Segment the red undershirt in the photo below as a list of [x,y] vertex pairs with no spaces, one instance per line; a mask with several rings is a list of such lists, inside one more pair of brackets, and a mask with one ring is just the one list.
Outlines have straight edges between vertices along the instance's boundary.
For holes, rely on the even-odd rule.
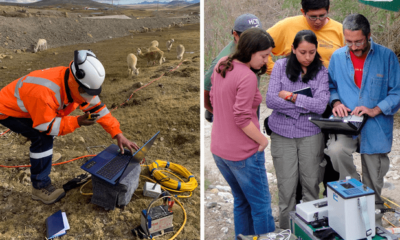
[[363,71],[364,64],[367,54],[364,55],[360,57],[355,56],[351,50],[350,53],[350,54],[353,65],[355,71],[354,78],[355,84],[359,87],[357,88],[361,88]]

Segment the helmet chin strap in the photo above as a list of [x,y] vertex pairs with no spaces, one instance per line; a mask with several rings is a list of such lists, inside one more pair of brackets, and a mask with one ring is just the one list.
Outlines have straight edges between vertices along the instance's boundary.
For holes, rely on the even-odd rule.
[[71,95],[74,101],[75,102],[79,104],[85,103],[86,101],[80,94],[79,90],[79,86],[80,86],[72,74],[71,72],[68,81],[68,86],[70,90]]
[[68,69],[70,68],[66,69],[64,76],[64,84],[66,95],[67,95],[68,103],[72,103],[73,101],[70,91],[70,89],[68,85],[68,81],[70,76],[70,69]]
[[80,96],[84,98],[85,100],[85,102],[90,103],[90,102],[93,98],[95,96],[90,95],[85,92],[86,93],[80,93]]

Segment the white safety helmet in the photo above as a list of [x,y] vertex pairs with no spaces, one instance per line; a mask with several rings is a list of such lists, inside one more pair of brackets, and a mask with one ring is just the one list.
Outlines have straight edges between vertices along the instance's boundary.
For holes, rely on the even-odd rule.
[[74,60],[70,66],[71,71],[76,80],[79,84],[85,91],[88,95],[99,95],[102,89],[101,87],[104,81],[105,77],[105,70],[101,62],[97,59],[95,54],[90,50],[75,50],[74,55]]

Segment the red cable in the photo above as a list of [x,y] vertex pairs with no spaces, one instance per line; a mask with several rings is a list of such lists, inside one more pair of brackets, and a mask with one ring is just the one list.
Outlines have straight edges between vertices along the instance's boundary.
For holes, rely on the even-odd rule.
[[[93,157],[97,155],[86,155],[84,156],[83,156],[76,158],[63,162],[52,164],[52,166],[60,165],[63,164],[68,163],[82,158],[89,157]],[[0,167],[7,168],[18,168],[27,167],[31,167],[31,165],[24,165],[14,166],[10,166],[0,165]]]
[[10,129],[9,129],[4,132],[0,134],[0,136],[1,136],[10,131]]

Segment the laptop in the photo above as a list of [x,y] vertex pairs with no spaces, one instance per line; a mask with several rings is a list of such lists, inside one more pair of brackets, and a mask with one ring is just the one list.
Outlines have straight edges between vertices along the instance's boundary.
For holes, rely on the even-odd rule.
[[128,150],[124,149],[124,154],[121,154],[118,146],[114,144],[111,145],[94,157],[81,166],[82,169],[99,178],[100,178],[113,185],[117,184],[127,176],[142,160],[146,155],[152,146],[160,132],[159,130],[153,137],[149,140],[138,150],[133,154]]
[[343,134],[350,135],[357,135],[359,134],[367,119],[367,116],[361,116],[349,115],[345,117],[336,117],[332,115],[328,118],[321,118],[309,117],[309,121],[310,121],[320,128],[323,133]]

